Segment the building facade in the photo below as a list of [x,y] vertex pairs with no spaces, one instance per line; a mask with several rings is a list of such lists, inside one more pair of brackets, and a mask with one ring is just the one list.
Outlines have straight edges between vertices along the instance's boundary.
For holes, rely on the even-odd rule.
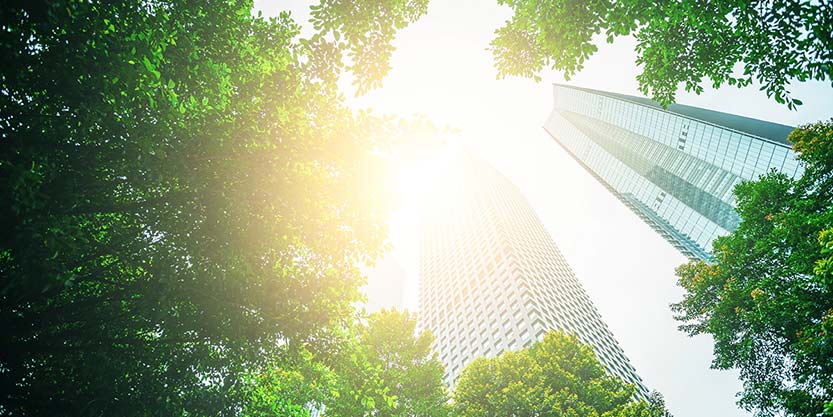
[[607,371],[638,387],[638,396],[648,395],[645,387],[541,222],[519,190],[486,162],[463,154],[452,166],[453,172],[445,177],[424,209],[420,261],[420,326],[431,330],[435,338],[434,348],[446,368],[445,382],[451,387],[467,364],[479,357],[494,357],[506,350],[515,350],[531,345],[551,329],[558,329],[575,335],[583,342],[591,346]]
[[792,127],[684,105],[671,105],[666,109],[647,99],[562,85],[554,85],[554,109],[543,127],[571,156],[613,194],[675,247],[690,258],[709,259],[713,240],[736,229],[740,220],[734,208],[733,187],[742,181],[754,179],[774,168],[790,176],[800,175],[801,170],[786,138]]

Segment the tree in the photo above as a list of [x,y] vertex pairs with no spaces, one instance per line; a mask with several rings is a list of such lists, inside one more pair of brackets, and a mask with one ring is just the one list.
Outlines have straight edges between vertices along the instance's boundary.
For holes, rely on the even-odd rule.
[[385,46],[391,32],[420,16],[420,8],[404,10],[399,2],[351,1],[349,11],[383,14],[386,20],[358,19],[346,29],[343,6],[313,18],[321,32],[308,39],[299,38],[299,27],[286,12],[270,20],[252,14],[251,0],[198,2],[154,0],[146,1],[7,1],[1,6],[0,67],[0,327],[4,331],[0,359],[0,415],[219,415],[239,412],[251,373],[284,365],[287,373],[305,349],[316,359],[333,329],[352,317],[362,279],[355,263],[379,255],[385,235],[389,188],[382,154],[396,134],[389,122],[364,113],[354,114],[345,107],[335,85],[347,54],[354,64],[348,68],[361,85],[375,85],[385,68],[372,45]]
[[827,401],[829,410],[833,396],[833,263],[833,120],[796,128],[789,136],[804,171],[800,177],[794,179],[773,170],[756,181],[742,182],[734,191],[741,221],[737,230],[727,236],[716,239],[713,246],[714,263],[691,262],[678,268],[679,283],[686,291],[683,300],[672,306],[685,331],[691,335],[708,334],[715,339],[713,367],[720,369],[737,368],[745,385],[738,404],[760,416],[782,415],[805,416],[821,415]]
[[246,375],[245,383],[241,384],[242,412],[238,414],[247,417],[309,417],[312,410],[322,410],[324,402],[335,393],[335,372],[324,363],[316,358],[307,349],[300,349],[289,357],[285,357]]
[[464,369],[454,393],[454,406],[456,415],[463,417],[520,416],[620,416],[659,417],[667,415],[660,395],[654,395],[650,403],[643,400],[634,400],[636,388],[615,376],[606,374],[590,347],[581,344],[575,336],[553,331],[544,336],[543,340],[519,351],[510,351],[492,359],[482,358],[476,359]]
[[356,342],[342,345],[353,346],[342,350],[334,367],[337,375],[336,384],[338,395],[326,403],[326,415],[336,417],[377,416],[400,417],[448,417],[447,398],[442,380],[444,368],[431,349],[433,338],[428,330],[416,334],[416,318],[408,313],[395,310],[383,310],[370,316],[365,324],[358,325]]
[[[792,109],[803,103],[790,95],[787,86],[792,81],[833,80],[833,3],[808,0],[762,1],[726,1],[688,0],[680,1],[626,0],[622,1],[604,0],[578,1],[498,0],[513,9],[515,15],[497,30],[491,46],[499,76],[516,75],[534,78],[547,67],[564,72],[567,79],[582,69],[586,60],[597,51],[596,40],[600,34],[610,43],[618,36],[633,35],[637,42],[637,64],[643,67],[637,78],[641,91],[664,105],[672,103],[679,85],[684,84],[686,91],[701,93],[706,77],[716,89],[725,84],[743,87],[757,81],[770,97]],[[742,68],[742,74],[736,73],[735,68]]]

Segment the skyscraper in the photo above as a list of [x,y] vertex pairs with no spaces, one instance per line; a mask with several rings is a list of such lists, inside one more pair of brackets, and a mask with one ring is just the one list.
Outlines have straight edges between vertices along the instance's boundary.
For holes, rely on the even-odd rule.
[[445,382],[451,386],[467,364],[477,357],[493,357],[505,350],[519,349],[530,345],[552,329],[558,329],[575,335],[583,342],[591,346],[608,372],[636,385],[640,396],[647,395],[647,391],[548,233],[520,191],[487,163],[468,155],[462,155],[452,166],[453,172],[445,177],[424,209],[420,263],[420,311],[421,327],[430,329],[435,337],[434,347],[446,368]]
[[791,176],[800,175],[800,168],[786,138],[793,127],[684,105],[670,105],[665,111],[656,103],[648,99],[556,84],[554,88],[554,109],[545,124],[545,130],[581,165],[628,207],[686,256],[708,260],[713,240],[736,229],[740,220],[734,208],[733,187],[742,181],[754,179],[773,168]]

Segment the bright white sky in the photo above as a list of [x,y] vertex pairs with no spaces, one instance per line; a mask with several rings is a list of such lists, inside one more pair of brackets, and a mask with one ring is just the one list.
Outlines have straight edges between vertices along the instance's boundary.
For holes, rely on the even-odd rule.
[[[541,84],[525,79],[496,80],[490,53],[485,50],[495,31],[510,15],[510,9],[498,7],[495,0],[431,0],[428,15],[402,31],[396,39],[391,71],[380,89],[348,102],[355,108],[372,108],[375,112],[405,116],[423,114],[438,125],[459,128],[461,141],[503,173],[521,189],[553,237],[646,385],[663,393],[670,411],[677,417],[724,417],[749,415],[736,407],[734,395],[741,387],[735,372],[711,370],[712,344],[709,337],[690,338],[677,330],[668,305],[680,299],[683,292],[675,285],[674,268],[686,260],[625,207],[570,158],[541,128],[552,107],[551,82],[565,82],[559,74],[545,73]],[[768,98],[754,86],[741,90],[729,86],[717,91],[710,89],[700,96],[680,92],[677,102],[792,125],[830,118],[833,107],[833,89],[826,83],[807,83],[793,86],[794,95],[805,103],[798,111],[791,111]],[[600,50],[569,83],[588,88],[638,95],[633,38],[621,38],[611,45],[600,43]],[[414,202],[418,200],[416,193],[411,193],[391,221],[392,257],[408,274],[404,306],[416,310],[419,226]],[[288,8],[300,22],[308,17],[304,0],[278,4],[263,2],[256,4],[268,15]],[[372,283],[397,277],[371,272],[369,279]],[[345,96],[353,97],[345,82]]]

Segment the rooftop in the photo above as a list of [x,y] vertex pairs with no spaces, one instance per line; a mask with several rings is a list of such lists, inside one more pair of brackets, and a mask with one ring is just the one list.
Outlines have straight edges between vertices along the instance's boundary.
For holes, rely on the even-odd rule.
[[665,109],[657,102],[647,98],[602,91],[562,84],[554,83],[555,86],[569,88],[631,102],[665,111],[690,118],[763,138],[779,144],[791,147],[791,144],[787,141],[787,137],[794,127],[727,113],[690,106],[679,104],[670,104]]

